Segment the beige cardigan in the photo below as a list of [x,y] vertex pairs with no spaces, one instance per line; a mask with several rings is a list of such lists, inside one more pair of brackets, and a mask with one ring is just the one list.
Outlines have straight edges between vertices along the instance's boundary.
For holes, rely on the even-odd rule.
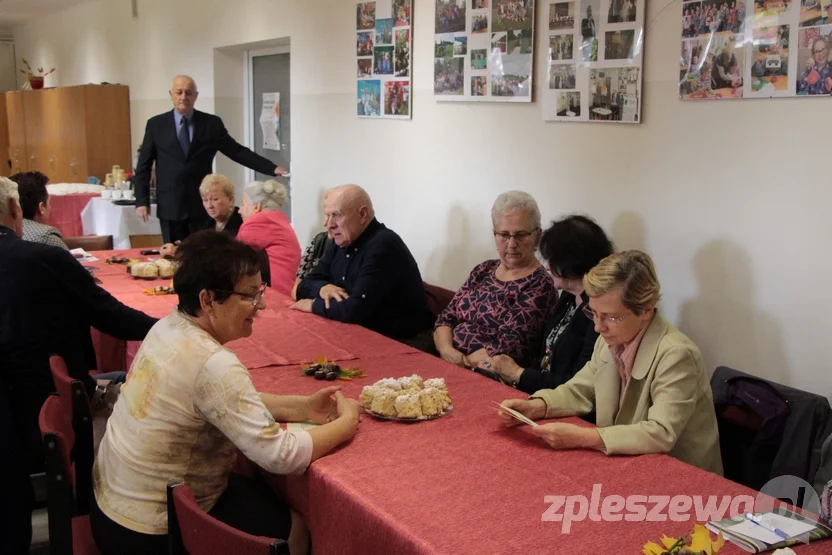
[[568,382],[553,390],[540,390],[531,397],[543,399],[547,406],[546,418],[580,415],[596,410],[596,421],[607,454],[631,455],[653,453],[666,453],[680,460],[722,476],[722,466],[717,425],[711,390],[698,347],[686,336],[656,313],[644,335],[635,359],[631,377],[625,390],[620,410],[619,405],[621,379],[609,349],[602,337],[598,338],[591,360]]

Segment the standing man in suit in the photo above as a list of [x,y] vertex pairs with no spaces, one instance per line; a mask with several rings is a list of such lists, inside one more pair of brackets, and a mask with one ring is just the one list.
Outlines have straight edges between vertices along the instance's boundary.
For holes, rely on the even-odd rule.
[[233,160],[255,171],[269,175],[282,175],[287,171],[237,143],[228,133],[221,119],[217,116],[194,110],[198,94],[197,85],[191,77],[180,75],[174,79],[170,95],[174,107],[173,111],[158,115],[148,120],[134,178],[136,199],[137,215],[146,222],[150,211],[150,179],[152,166],[156,163],[157,212],[160,221],[164,242],[171,243],[185,239],[191,233],[203,228],[209,218],[202,204],[199,188],[202,179],[212,171],[212,164],[217,151],[221,152]]

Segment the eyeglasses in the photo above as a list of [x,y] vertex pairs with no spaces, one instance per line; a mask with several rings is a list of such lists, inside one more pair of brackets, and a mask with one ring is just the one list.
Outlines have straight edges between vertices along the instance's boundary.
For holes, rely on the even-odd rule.
[[815,50],[814,49],[813,54],[819,54],[827,52],[827,48],[824,48],[820,50]]
[[607,322],[607,323],[616,325],[621,323],[626,319],[628,315],[617,317],[602,316],[595,313],[591,308],[587,307],[583,307],[582,311],[586,317],[592,321],[597,321],[601,323]]
[[257,293],[251,293],[239,292],[231,290],[216,290],[216,292],[225,293],[239,296],[245,298],[252,300],[252,306],[256,307],[259,305],[260,301],[265,295],[267,288],[266,284],[262,284],[259,289]]
[[495,239],[501,243],[509,243],[512,238],[519,244],[527,242],[530,238],[535,232],[534,230],[530,232],[528,231],[520,231],[515,233],[503,232],[494,232]]

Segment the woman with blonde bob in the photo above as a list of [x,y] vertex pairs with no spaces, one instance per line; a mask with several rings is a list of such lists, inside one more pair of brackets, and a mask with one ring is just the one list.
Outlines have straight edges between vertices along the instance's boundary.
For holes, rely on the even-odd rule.
[[243,223],[238,232],[237,239],[266,254],[269,262],[269,281],[272,288],[286,295],[291,295],[295,276],[301,260],[301,249],[296,235],[287,216],[280,210],[288,201],[288,193],[285,186],[274,180],[268,180],[264,182],[254,181],[245,187],[241,204],[241,212]]
[[[235,205],[235,184],[227,177],[220,174],[207,174],[201,183],[199,190],[204,208],[211,219],[206,224],[204,229],[210,229],[226,233],[235,238],[243,222],[239,209]],[[162,246],[160,253],[164,256],[174,257],[176,250],[176,244],[169,243]]]
[[[682,461],[721,475],[722,469],[716,418],[711,390],[698,347],[687,337],[663,319],[656,309],[660,296],[660,286],[652,260],[643,251],[631,250],[606,257],[584,277],[583,284],[590,301],[584,311],[600,335],[591,359],[571,380],[555,389],[536,391],[529,400],[509,399],[501,404],[536,420],[582,415],[595,411],[597,429],[560,422],[545,424],[532,430],[551,447],[557,449],[583,448],[599,450],[609,455],[635,455],[653,453],[666,453]],[[507,427],[519,422],[500,411],[499,417]]]

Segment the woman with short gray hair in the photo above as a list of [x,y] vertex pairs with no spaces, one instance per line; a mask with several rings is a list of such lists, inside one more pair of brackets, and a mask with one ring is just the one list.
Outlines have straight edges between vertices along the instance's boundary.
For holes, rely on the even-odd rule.
[[531,195],[521,191],[510,191],[500,195],[495,201],[491,212],[495,244],[499,259],[486,261],[476,266],[446,309],[439,315],[434,332],[435,347],[444,360],[500,379],[498,375],[482,369],[492,367],[494,356],[503,355],[528,363],[538,356],[545,324],[555,307],[557,294],[552,280],[534,255],[541,235],[539,207]]
[[255,181],[245,186],[240,212],[244,221],[238,232],[237,239],[257,249],[265,252],[269,260],[269,280],[271,288],[290,296],[294,283],[295,275],[301,261],[301,249],[295,233],[287,217],[280,209],[288,203],[288,193],[285,186],[274,180],[268,180],[264,182]]

